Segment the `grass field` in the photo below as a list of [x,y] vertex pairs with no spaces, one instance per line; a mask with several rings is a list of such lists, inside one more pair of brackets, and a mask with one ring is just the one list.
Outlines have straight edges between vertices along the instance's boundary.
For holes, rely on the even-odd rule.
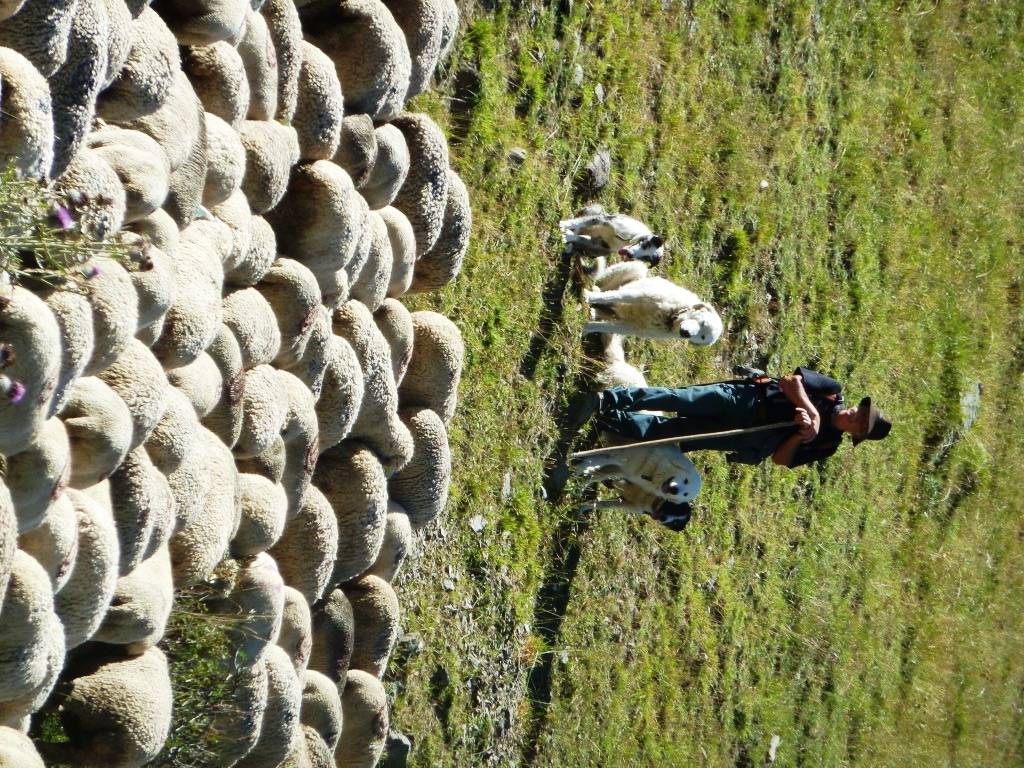
[[[461,326],[468,346],[459,410],[451,430],[455,475],[449,509],[400,578],[404,631],[422,639],[401,644],[388,674],[393,724],[415,739],[415,766],[753,766],[766,764],[773,735],[779,737],[776,766],[1024,766],[1024,506],[1019,485],[1024,474],[1024,269],[1021,248],[1024,237],[1024,6],[1013,2],[790,3],[564,0],[557,2],[463,3],[464,31],[436,91],[413,105],[434,115],[450,136],[453,163],[472,192],[476,234],[462,274],[446,291],[417,303],[445,312]],[[611,182],[596,199],[644,219],[670,239],[664,273],[715,301],[728,325],[722,342],[710,349],[632,341],[626,355],[657,385],[726,379],[732,364],[754,362],[779,372],[808,363],[843,380],[854,400],[869,392],[897,424],[889,440],[841,451],[820,470],[735,467],[708,453],[696,459],[706,482],[693,523],[682,535],[610,512],[580,514],[584,491],[572,480],[560,494],[555,460],[569,442],[560,415],[591,369],[580,342],[581,314],[555,224],[586,201],[575,181],[592,153],[605,146],[613,157]],[[966,429],[960,399],[982,385],[978,420]],[[507,157],[515,146],[528,153],[521,166]]]

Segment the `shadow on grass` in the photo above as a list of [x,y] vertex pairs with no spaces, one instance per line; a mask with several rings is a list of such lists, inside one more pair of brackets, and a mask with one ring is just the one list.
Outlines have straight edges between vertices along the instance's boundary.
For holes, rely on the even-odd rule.
[[564,312],[564,292],[572,276],[573,258],[568,250],[563,249],[558,258],[555,269],[551,274],[545,284],[542,295],[542,307],[537,329],[531,337],[528,349],[519,366],[520,373],[524,378],[533,380],[539,361],[548,345],[552,332],[562,320]]

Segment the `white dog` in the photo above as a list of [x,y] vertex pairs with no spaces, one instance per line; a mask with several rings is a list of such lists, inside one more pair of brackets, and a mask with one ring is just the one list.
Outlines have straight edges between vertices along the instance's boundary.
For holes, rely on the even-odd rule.
[[573,249],[601,255],[616,253],[624,258],[647,262],[655,266],[661,261],[664,251],[664,238],[654,234],[649,227],[638,220],[623,214],[607,214],[597,205],[584,210],[583,215],[559,222],[564,242]]
[[581,512],[591,512],[601,509],[618,509],[636,515],[647,515],[674,531],[681,531],[691,519],[692,508],[689,502],[671,502],[647,492],[625,481],[618,481],[610,484],[619,496],[613,499],[602,499],[581,506]]
[[715,309],[692,292],[663,278],[648,276],[642,265],[623,262],[604,270],[595,280],[596,290],[585,290],[582,295],[596,318],[585,325],[584,333],[612,333],[659,339],[681,338],[700,346],[707,346],[716,342],[722,334],[723,324]]
[[609,450],[571,460],[571,468],[575,474],[586,479],[588,484],[606,481],[616,482],[624,481],[649,494],[673,503],[691,502],[699,493],[702,483],[701,477],[692,461],[675,445],[659,445],[621,450]]

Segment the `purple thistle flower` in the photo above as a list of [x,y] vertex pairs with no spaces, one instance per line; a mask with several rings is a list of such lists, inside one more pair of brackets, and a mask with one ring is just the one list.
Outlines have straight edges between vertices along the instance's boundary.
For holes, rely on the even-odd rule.
[[90,265],[82,270],[83,274],[86,279],[92,279],[96,277],[101,274],[101,268],[97,265]]
[[74,227],[74,220],[67,208],[60,205],[55,205],[52,210],[52,214],[56,219],[62,230],[68,230]]
[[21,401],[24,397],[27,391],[25,386],[19,382],[13,382],[7,395],[10,402],[15,404]]

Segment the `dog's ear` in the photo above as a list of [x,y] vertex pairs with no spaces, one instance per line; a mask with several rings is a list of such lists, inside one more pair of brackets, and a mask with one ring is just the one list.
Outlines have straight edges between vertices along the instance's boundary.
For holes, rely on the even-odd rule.
[[647,244],[654,248],[658,248],[664,246],[664,241],[662,237],[654,235],[648,239]]

